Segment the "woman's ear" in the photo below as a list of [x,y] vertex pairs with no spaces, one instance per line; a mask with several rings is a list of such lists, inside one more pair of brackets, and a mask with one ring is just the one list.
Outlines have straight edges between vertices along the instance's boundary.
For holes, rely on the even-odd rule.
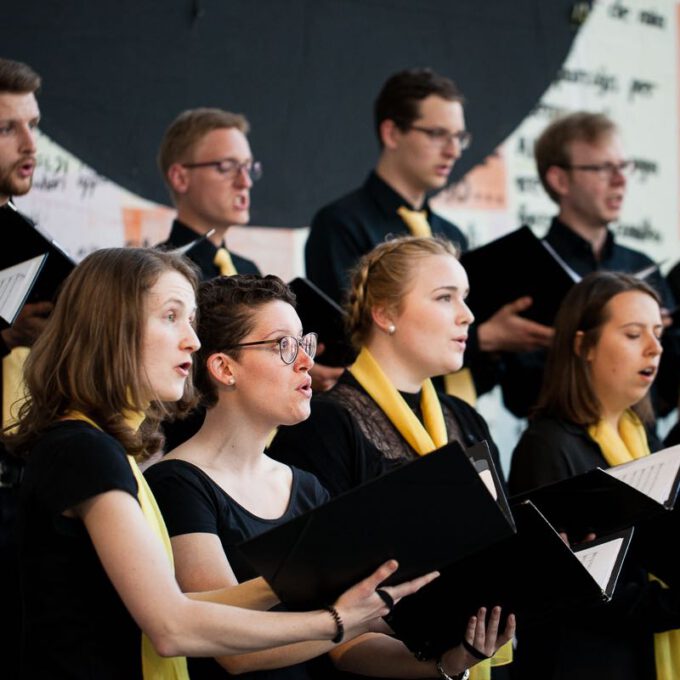
[[573,344],[573,351],[577,356],[581,357],[581,352],[584,336],[584,332],[579,330],[575,333]]
[[210,375],[218,384],[231,387],[235,385],[235,377],[233,372],[232,359],[226,354],[219,352],[209,356],[207,360],[207,368]]
[[371,311],[372,320],[377,327],[385,333],[390,334],[394,333],[393,329],[395,328],[394,321],[394,314],[384,306],[380,305],[381,306],[374,306]]

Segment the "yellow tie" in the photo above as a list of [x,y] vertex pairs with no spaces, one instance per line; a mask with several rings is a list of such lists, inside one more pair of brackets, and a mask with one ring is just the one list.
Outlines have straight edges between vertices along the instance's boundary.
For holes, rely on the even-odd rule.
[[216,252],[213,262],[219,269],[222,276],[231,276],[237,274],[237,272],[227,248],[221,247]]
[[427,220],[427,212],[424,210],[419,211],[409,209],[404,206],[398,208],[397,212],[408,228],[412,236],[421,237],[428,237],[432,236],[431,227]]
[[2,427],[7,427],[15,423],[19,407],[26,397],[23,374],[23,368],[30,351],[28,347],[15,347],[2,361],[2,374],[3,378],[2,389]]

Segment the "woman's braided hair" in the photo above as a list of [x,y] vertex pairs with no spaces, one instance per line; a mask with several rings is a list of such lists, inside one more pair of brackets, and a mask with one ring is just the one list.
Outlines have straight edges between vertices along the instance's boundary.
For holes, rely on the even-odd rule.
[[347,312],[347,328],[353,345],[358,351],[365,343],[373,326],[372,309],[378,305],[398,310],[404,297],[412,283],[414,265],[418,259],[434,255],[449,255],[458,258],[458,249],[449,241],[439,237],[422,237],[404,236],[391,239],[380,244],[360,259],[351,276],[351,286],[345,308]]

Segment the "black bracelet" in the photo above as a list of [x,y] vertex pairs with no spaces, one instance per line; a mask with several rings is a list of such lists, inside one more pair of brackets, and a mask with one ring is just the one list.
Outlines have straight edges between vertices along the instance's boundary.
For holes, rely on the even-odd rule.
[[462,645],[468,653],[477,659],[481,661],[491,658],[476,648],[470,643],[466,642],[468,641],[464,639],[462,641]]
[[334,606],[329,606],[325,608],[331,615],[334,620],[336,627],[336,635],[330,640],[334,643],[339,643],[343,640],[345,632],[343,622],[340,615],[337,610]]

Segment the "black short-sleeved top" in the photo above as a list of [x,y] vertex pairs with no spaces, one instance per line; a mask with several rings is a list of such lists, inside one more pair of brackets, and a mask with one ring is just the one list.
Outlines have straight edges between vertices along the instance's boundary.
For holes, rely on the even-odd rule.
[[142,678],[141,633],[104,571],[83,522],[62,516],[64,511],[100,494],[114,490],[121,490],[137,498],[138,487],[123,447],[114,438],[84,422],[66,421],[53,425],[34,447],[29,456],[21,491],[20,530],[22,582],[25,616],[23,678],[113,680]]
[[[165,459],[147,469],[145,475],[161,510],[171,537],[191,533],[210,533],[219,537],[226,556],[239,582],[259,576],[240,553],[236,546],[242,542],[289,520],[296,516],[325,502],[329,495],[313,475],[292,467],[293,476],[289,503],[283,515],[275,519],[264,519],[251,513],[237,502],[198,467],[188,462],[174,459]],[[240,678],[258,680],[308,680],[307,664],[303,663],[285,668],[241,674]],[[191,680],[203,680],[232,676],[214,660],[193,658],[188,660]]]

